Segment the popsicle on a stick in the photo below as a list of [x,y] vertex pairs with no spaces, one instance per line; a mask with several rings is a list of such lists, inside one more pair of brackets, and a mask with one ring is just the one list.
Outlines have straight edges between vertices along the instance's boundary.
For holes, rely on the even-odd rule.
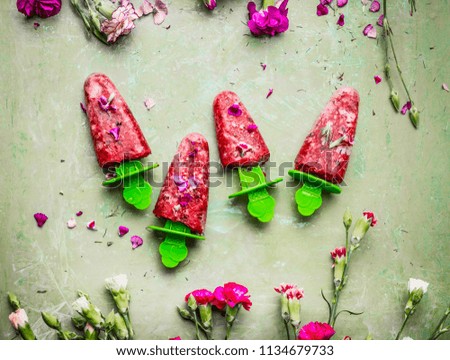
[[341,189],[338,185],[343,181],[347,168],[352,149],[358,119],[359,95],[355,89],[348,87],[342,87],[335,92],[315,123],[311,131],[306,138],[295,160],[295,170],[290,170],[289,174],[294,178],[302,181],[304,186],[296,192],[295,197],[299,213],[304,216],[310,216],[322,205],[321,191],[324,190],[333,193],[340,193]]
[[187,257],[188,252],[185,242],[185,238],[204,239],[204,237],[196,234],[203,234],[206,222],[209,191],[209,148],[207,140],[201,135],[197,133],[191,133],[182,140],[170,166],[154,210],[155,216],[166,220],[165,227],[151,226],[147,228],[167,233],[165,240],[160,246],[159,251],[162,257],[162,263],[169,268],[175,267]]
[[146,208],[150,205],[152,188],[143,178],[142,173],[159,165],[157,163],[145,168],[138,159],[148,156],[152,152],[137,122],[125,101],[113,83],[106,75],[99,73],[94,73],[87,78],[84,85],[86,104],[86,113],[88,117],[95,151],[100,167],[115,167],[115,178],[102,182],[104,186],[124,185],[123,196],[126,201],[141,210]]
[[274,217],[275,200],[268,193],[266,188],[282,180],[282,177],[266,183],[265,176],[260,166],[270,158],[270,152],[253,119],[237,95],[230,91],[224,91],[216,96],[213,106],[217,139],[221,162],[224,167],[237,167],[241,184],[242,190],[229,196],[230,199],[242,195],[248,195],[249,202],[247,208],[251,216],[262,222],[269,222]]

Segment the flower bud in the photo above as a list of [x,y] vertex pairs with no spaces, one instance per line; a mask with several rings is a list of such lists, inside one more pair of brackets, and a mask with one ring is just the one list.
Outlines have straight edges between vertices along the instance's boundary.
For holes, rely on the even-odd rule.
[[199,309],[201,321],[203,326],[206,328],[210,328],[212,325],[211,320],[212,322],[212,309],[210,304],[205,304],[207,305],[199,305]]
[[392,90],[390,95],[390,99],[393,106],[397,113],[400,109],[400,101],[399,96],[397,91],[393,90]]
[[111,2],[107,1],[103,1],[96,0],[95,3],[95,7],[97,11],[108,19],[112,19],[112,15],[116,8]]
[[290,320],[288,300],[286,295],[284,293],[281,297],[281,315],[283,319],[285,322],[289,322]]
[[84,330],[84,339],[87,340],[98,340],[98,330],[94,328],[91,324],[87,323],[86,324]]
[[369,222],[363,217],[358,219],[353,230],[353,232],[351,238],[352,251],[353,250],[360,246],[359,245],[360,242],[363,238],[367,232],[370,226]]
[[14,311],[18,310],[20,307],[20,302],[15,294],[11,293],[8,292],[8,300],[10,304],[10,305]]
[[346,264],[346,248],[344,247],[339,247],[341,248],[337,248],[331,252],[331,255],[334,261],[333,268],[334,266],[334,284],[336,288],[338,288],[342,285],[343,286],[342,282]]
[[349,229],[352,223],[352,215],[348,208],[347,208],[343,216],[343,221],[344,225],[347,230]]
[[195,311],[197,308],[197,303],[194,296],[191,293],[190,295],[187,302],[188,307],[193,311]]
[[61,324],[59,320],[54,316],[53,315],[46,312],[41,312],[41,315],[43,320],[47,326],[55,330],[61,331]]
[[384,71],[387,79],[389,79],[391,74],[391,69],[389,64],[387,63],[385,66],[385,67]]
[[178,311],[178,312],[183,319],[190,320],[194,320],[194,319],[190,313],[190,312],[185,309],[179,308],[181,307],[177,307]]
[[417,128],[419,123],[419,113],[418,109],[414,106],[410,109],[409,114],[409,116],[410,120],[415,128]]
[[127,340],[129,339],[129,335],[127,327],[123,318],[120,314],[115,314],[114,333],[115,334],[117,339],[120,340]]
[[78,314],[74,314],[71,319],[72,323],[77,330],[83,330],[86,324],[86,320],[80,315]]

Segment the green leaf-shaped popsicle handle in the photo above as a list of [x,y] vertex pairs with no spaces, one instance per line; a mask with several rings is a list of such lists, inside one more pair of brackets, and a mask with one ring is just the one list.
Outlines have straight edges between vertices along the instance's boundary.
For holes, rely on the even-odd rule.
[[186,237],[198,239],[204,239],[203,236],[192,234],[190,229],[184,224],[177,222],[173,222],[167,219],[164,228],[156,226],[149,226],[148,229],[158,230],[166,233],[165,240],[160,244],[159,251],[161,256],[161,260],[164,266],[168,268],[174,268],[188,256],[188,250],[186,246],[185,239]]
[[246,194],[248,195],[249,202],[247,208],[250,215],[262,222],[268,222],[274,217],[275,202],[274,198],[269,195],[267,191],[267,187],[283,180],[279,178],[266,184],[265,176],[262,170],[259,166],[257,166],[247,170],[238,167],[238,171],[242,190],[229,196],[231,198]]
[[303,181],[303,186],[295,193],[295,200],[297,204],[299,213],[304,216],[311,216],[322,204],[322,189],[328,192],[340,194],[341,188],[335,184],[328,182],[313,175],[294,170],[289,170],[289,175],[298,180]]

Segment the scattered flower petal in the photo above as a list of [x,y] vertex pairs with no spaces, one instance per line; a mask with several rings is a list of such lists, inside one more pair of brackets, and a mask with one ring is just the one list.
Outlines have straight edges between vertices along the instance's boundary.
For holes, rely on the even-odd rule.
[[403,115],[405,115],[407,111],[411,109],[412,105],[410,101],[408,101],[402,106],[401,113]]
[[128,228],[124,226],[119,226],[118,230],[118,234],[121,238],[122,237],[128,233],[129,232],[129,228]]
[[253,132],[258,129],[258,126],[255,124],[249,124],[247,127],[247,129],[250,133]]
[[239,103],[235,103],[229,107],[228,110],[228,114],[233,116],[237,117],[242,115],[242,111],[240,107]]
[[178,337],[170,338],[168,339],[170,340],[182,340],[180,336],[176,336]]
[[109,132],[111,134],[112,134],[116,142],[117,141],[119,140],[120,128],[121,127],[114,127],[116,128],[112,128]]
[[445,83],[442,84],[442,89],[446,91],[447,92],[449,92],[449,89],[447,84]]
[[156,0],[155,3],[154,7],[155,7],[153,20],[155,25],[159,25],[163,23],[165,19],[168,14],[168,9],[164,2],[161,0]]
[[262,63],[260,64],[261,66],[263,71],[265,71],[267,66],[267,64]]
[[329,11],[327,6],[326,6],[321,3],[320,2],[317,6],[317,8],[316,12],[317,16],[322,16],[327,15]]
[[344,26],[345,24],[344,14],[340,14],[339,18],[338,19],[337,24],[340,26]]
[[205,7],[210,10],[214,10],[217,5],[216,2],[216,0],[203,0]]
[[327,5],[331,4],[333,0],[320,0],[320,3],[323,5]]
[[155,106],[156,105],[155,101],[151,98],[147,98],[144,102],[145,108],[146,106],[147,110],[149,110]]
[[78,211],[76,214],[77,217],[78,215],[78,217],[82,215],[84,213],[82,211]]
[[75,228],[77,224],[75,219],[74,218],[70,218],[67,222],[67,226],[70,230],[71,229]]
[[370,12],[374,12],[374,13],[379,11],[381,6],[380,7],[380,3],[376,0],[374,0],[371,5],[369,9]]
[[270,88],[266,96],[266,99],[270,97],[272,95],[273,91],[273,90],[274,89]]
[[143,2],[138,9],[135,10],[136,15],[139,17],[145,16],[153,12],[154,10],[154,6],[147,0],[143,0]]
[[179,205],[183,207],[186,207],[188,204],[193,198],[189,193],[185,193],[180,199]]
[[36,213],[35,212],[34,217],[37,223],[38,227],[43,227],[48,218],[45,214],[41,213]]
[[132,236],[130,240],[132,245],[132,248],[135,249],[143,244],[143,239],[140,237],[135,235],[133,236]]
[[382,78],[380,76],[376,75],[374,77],[375,84],[379,84],[382,80]]
[[87,111],[86,107],[84,103],[80,102],[80,106],[83,112],[86,113]]
[[348,0],[337,0],[337,6],[340,7],[344,7],[348,2]]
[[366,36],[368,35],[369,31],[371,31],[373,29],[373,25],[369,24],[363,29],[363,35]]
[[343,340],[352,340],[352,338],[351,337],[347,335],[347,336],[344,337]]
[[86,225],[89,230],[97,230],[96,228],[96,224],[94,220],[91,221],[86,224],[88,225]]
[[377,37],[377,31],[375,27],[372,27],[372,30],[371,28],[367,35],[368,38],[376,39]]
[[36,22],[35,21],[33,25],[35,30],[37,30],[39,28],[40,24],[41,23]]
[[385,15],[381,14],[378,19],[377,21],[377,25],[381,27],[383,27],[384,16]]

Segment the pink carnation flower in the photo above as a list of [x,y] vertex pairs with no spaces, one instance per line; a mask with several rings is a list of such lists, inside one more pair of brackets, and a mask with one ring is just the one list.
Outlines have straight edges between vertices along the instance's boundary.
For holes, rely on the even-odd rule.
[[256,4],[253,2],[249,2],[247,6],[249,13],[249,20],[247,24],[252,34],[255,36],[267,35],[274,36],[279,33],[285,32],[289,27],[289,21],[287,17],[288,13],[288,9],[286,7],[289,0],[283,0],[280,4],[280,2],[275,6],[268,6],[267,9],[256,10]]
[[61,8],[61,0],[17,0],[16,4],[18,11],[29,17],[36,15],[42,18],[47,18],[56,15],[60,12]]
[[336,261],[338,261],[346,257],[346,248],[344,247],[338,247],[340,248],[336,248],[332,251],[331,252],[331,257]]
[[121,5],[113,12],[111,20],[104,20],[101,25],[101,31],[107,35],[107,41],[110,43],[114,43],[121,35],[125,35],[130,34],[131,30],[135,28],[134,20],[138,18],[133,5],[127,0],[122,0]]
[[20,308],[13,312],[9,315],[9,319],[11,323],[15,330],[19,330],[19,327],[24,327],[28,322],[28,318],[25,310],[21,308]]
[[284,294],[290,289],[296,288],[296,285],[287,283],[281,283],[279,287],[274,288],[275,291],[281,294]]
[[370,226],[373,227],[377,224],[377,220],[373,212],[368,211],[364,211],[363,214],[363,215],[366,219],[366,220],[370,222]]
[[211,303],[221,310],[227,305],[232,308],[233,308],[241,303],[245,310],[249,311],[252,304],[251,300],[249,299],[250,295],[247,295],[248,289],[242,285],[232,282],[227,283],[223,285],[225,286],[220,286],[215,289],[214,294],[215,299]]
[[302,327],[299,332],[298,337],[299,340],[328,340],[335,334],[335,330],[328,324],[326,323],[314,322],[310,322]]
[[299,300],[304,297],[304,290],[296,287],[289,289],[285,292],[286,297],[289,299],[295,299]]
[[186,294],[185,298],[186,304],[188,301],[191,294],[195,299],[196,303],[199,305],[206,305],[212,303],[215,298],[213,293],[206,289],[198,289]]

